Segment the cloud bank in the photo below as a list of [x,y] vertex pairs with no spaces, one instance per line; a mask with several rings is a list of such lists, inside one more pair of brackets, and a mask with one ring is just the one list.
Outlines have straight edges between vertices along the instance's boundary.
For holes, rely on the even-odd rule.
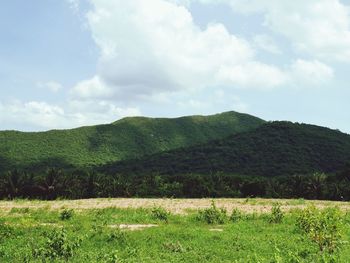
[[[290,65],[278,66],[259,61],[256,57],[255,45],[272,53],[280,53],[279,49],[268,36],[257,35],[253,44],[245,39],[230,33],[224,25],[219,23],[209,23],[206,28],[202,29],[194,23],[193,18],[186,4],[182,1],[151,0],[147,1],[137,0],[123,1],[91,0],[93,8],[87,15],[88,22],[95,42],[101,51],[96,74],[90,79],[81,81],[73,88],[72,93],[76,98],[107,98],[115,100],[130,101],[160,93],[185,92],[189,90],[200,90],[206,87],[220,87],[225,86],[234,89],[270,89],[292,85],[303,79],[309,85],[318,85],[332,78],[333,72],[331,68],[317,59],[308,61],[304,60],[291,61]],[[253,1],[254,11],[265,10],[262,1]],[[234,7],[243,7],[235,1],[226,1]],[[315,79],[315,72],[320,69],[327,74],[319,74]],[[307,64],[307,71],[302,73],[299,69]],[[266,7],[273,3],[266,1]],[[274,25],[272,17],[270,24]]]

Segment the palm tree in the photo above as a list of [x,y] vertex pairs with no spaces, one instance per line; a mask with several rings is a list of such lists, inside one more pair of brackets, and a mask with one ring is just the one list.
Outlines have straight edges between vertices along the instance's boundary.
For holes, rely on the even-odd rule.
[[316,172],[309,178],[308,188],[312,196],[313,197],[317,199],[321,199],[325,181],[326,181],[327,176],[325,175],[327,174]]
[[5,192],[8,198],[11,199],[15,198],[20,196],[22,188],[23,188],[23,176],[18,170],[8,171],[5,177],[4,184]]

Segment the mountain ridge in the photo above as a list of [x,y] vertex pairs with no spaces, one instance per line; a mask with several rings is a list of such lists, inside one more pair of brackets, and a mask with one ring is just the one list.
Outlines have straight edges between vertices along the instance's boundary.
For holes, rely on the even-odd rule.
[[246,114],[231,111],[219,114],[204,116],[199,115],[171,118],[127,117],[112,123],[92,126],[85,126],[73,129],[59,130],[51,130],[43,132],[0,131],[0,170],[33,166],[56,166],[60,168],[71,167],[85,167],[109,162],[138,157],[172,149],[193,145],[228,136],[232,134],[255,128],[266,122],[259,118]]

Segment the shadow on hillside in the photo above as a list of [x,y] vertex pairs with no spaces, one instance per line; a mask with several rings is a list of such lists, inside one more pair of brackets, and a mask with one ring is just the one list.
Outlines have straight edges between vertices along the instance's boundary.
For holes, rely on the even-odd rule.
[[102,125],[96,126],[96,131],[88,138],[89,142],[89,151],[95,152],[109,148],[110,151],[118,155],[119,158],[133,158],[137,157],[142,156],[150,152],[151,153],[156,152],[155,146],[150,142],[145,139],[145,134],[132,124],[128,123],[124,123],[117,125]]

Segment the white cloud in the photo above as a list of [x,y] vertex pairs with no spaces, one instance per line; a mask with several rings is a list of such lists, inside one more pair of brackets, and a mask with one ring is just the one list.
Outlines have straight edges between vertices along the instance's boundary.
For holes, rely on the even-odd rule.
[[199,2],[209,4],[225,3],[231,6],[233,11],[247,14],[254,13],[261,13],[265,16],[265,21],[264,25],[276,33],[284,36],[291,41],[296,51],[310,54],[316,58],[320,59],[346,62],[350,62],[350,15],[349,6],[344,5],[338,0],[295,0],[291,1],[271,0],[191,0],[191,2]]
[[299,59],[292,64],[291,69],[291,77],[296,84],[303,87],[308,86],[318,86],[323,84],[333,78],[334,74],[333,69],[326,65],[316,60],[312,61],[307,61]]
[[71,9],[75,12],[78,12],[80,7],[80,0],[66,0],[66,1],[69,5]]
[[280,86],[285,85],[288,79],[288,73],[276,67],[272,66],[268,66],[264,64],[257,62],[250,62],[245,64],[239,65],[232,67],[228,67],[222,66],[219,71],[217,75],[218,79],[222,82],[228,84],[226,85],[234,84],[238,87],[249,87],[257,89],[263,89],[274,88]]
[[249,109],[249,105],[241,100],[238,96],[233,95],[227,90],[220,89],[216,89],[214,92],[210,92],[210,96],[198,97],[196,99],[192,98],[185,97],[177,101],[177,107],[183,112],[192,112],[192,114],[214,114],[220,112],[229,111],[233,110],[241,112],[245,112]]
[[256,47],[265,51],[275,54],[281,54],[281,51],[275,42],[272,37],[269,36],[264,34],[262,34],[254,36],[253,41]]
[[[232,89],[262,89],[267,90],[282,87],[299,87],[304,88],[321,86],[332,79],[334,75],[332,68],[315,58],[308,60],[296,59],[282,66],[268,64],[258,60],[255,49],[260,49],[275,54],[280,54],[281,50],[270,35],[264,34],[257,35],[248,41],[229,32],[223,24],[211,23],[203,30],[195,24],[188,8],[190,1],[174,0],[125,0],[90,0],[93,8],[86,16],[94,40],[100,50],[96,75],[89,79],[80,81],[72,88],[68,112],[77,123],[96,123],[101,117],[103,121],[112,120],[109,116],[124,115],[138,115],[139,111],[134,105],[147,105],[153,103],[157,105],[175,105],[185,112],[212,112],[222,104],[225,109],[248,110],[248,105],[232,94]],[[292,11],[299,9],[292,4],[281,5],[278,1],[258,0],[240,1],[218,0],[216,2],[227,2],[241,12],[264,12],[266,17],[266,25],[277,32],[270,17],[278,16],[273,12],[287,12],[290,7]],[[199,95],[209,90],[214,94],[216,89],[224,98],[216,95]],[[126,109],[114,106],[112,101],[122,105],[128,105]],[[248,9],[244,3],[251,3]],[[77,112],[87,112],[84,116]],[[107,116],[105,120],[102,112]],[[225,92],[220,92],[221,87]]]
[[[203,31],[194,22],[191,14],[181,1],[151,0],[110,1],[106,0],[90,0],[94,8],[87,15],[93,38],[101,52],[96,76],[89,80],[85,80],[77,84],[72,93],[77,98],[94,98],[98,97],[122,100],[133,100],[152,96],[159,93],[177,92],[183,90],[199,90],[209,86],[219,86],[224,85],[243,88],[272,88],[284,84],[285,72],[275,66],[266,64],[256,59],[254,45],[244,39],[229,33],[223,24],[213,23],[208,25]],[[256,40],[260,47],[273,52],[279,52],[269,37],[260,36]]]
[[71,91],[72,95],[83,99],[96,98],[107,98],[113,95],[113,90],[107,86],[99,76],[96,76],[92,78],[92,79],[79,82]]
[[62,84],[59,83],[54,81],[51,81],[47,82],[44,83],[40,82],[37,83],[37,87],[41,88],[42,89],[46,89],[56,93],[61,90],[63,89],[63,88]]
[[112,122],[123,117],[130,116],[141,115],[140,111],[136,108],[121,108],[108,102],[102,101],[69,101],[64,107],[56,105],[51,105],[45,102],[32,101],[28,102],[24,102],[16,100],[8,103],[0,103],[0,129],[12,129],[18,127],[22,130],[36,130],[57,129],[77,127],[79,126],[99,124]]

